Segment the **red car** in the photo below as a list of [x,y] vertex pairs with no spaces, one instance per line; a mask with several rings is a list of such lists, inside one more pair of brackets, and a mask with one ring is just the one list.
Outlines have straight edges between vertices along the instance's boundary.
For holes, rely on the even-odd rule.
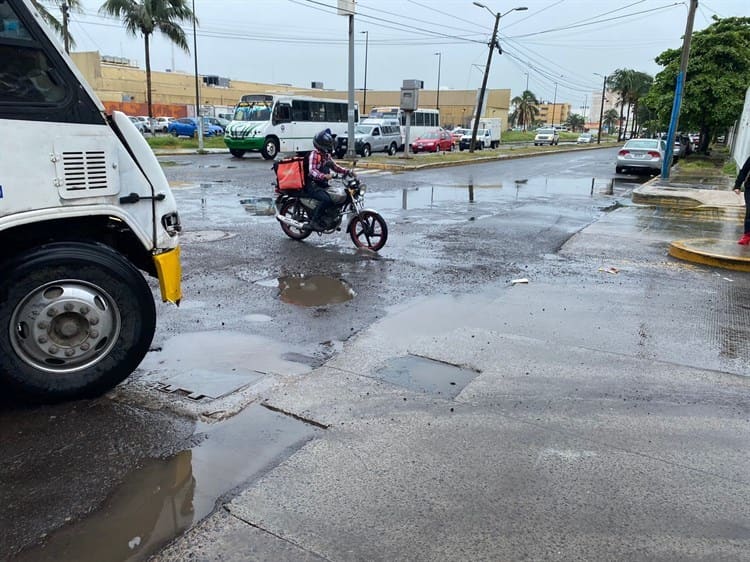
[[450,133],[443,130],[436,130],[417,138],[411,145],[411,149],[413,153],[426,152],[451,151],[453,148],[453,139]]

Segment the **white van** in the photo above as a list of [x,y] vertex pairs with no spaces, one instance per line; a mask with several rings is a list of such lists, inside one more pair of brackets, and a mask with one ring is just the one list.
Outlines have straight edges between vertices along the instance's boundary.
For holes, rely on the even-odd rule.
[[559,144],[559,131],[555,128],[539,128],[534,139],[534,146],[539,146],[547,144],[551,146]]

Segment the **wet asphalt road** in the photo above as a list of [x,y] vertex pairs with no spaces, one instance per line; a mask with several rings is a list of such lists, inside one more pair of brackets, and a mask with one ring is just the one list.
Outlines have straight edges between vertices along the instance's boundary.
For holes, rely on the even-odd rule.
[[[15,554],[25,548],[25,559],[75,559],[97,551],[85,537],[102,537],[113,529],[112,521],[139,520],[144,530],[123,532],[118,549],[104,549],[114,560],[154,550],[210,512],[217,498],[274,467],[320,430],[255,406],[226,422],[196,425],[190,413],[227,415],[257,399],[262,390],[247,394],[224,376],[230,373],[249,385],[284,382],[275,372],[299,377],[335,355],[345,341],[417,296],[476,293],[521,277],[553,276],[558,272],[577,278],[555,255],[572,236],[627,202],[626,193],[645,178],[622,177],[612,182],[614,151],[610,149],[405,173],[374,172],[362,174],[368,185],[367,206],[382,212],[389,224],[389,242],[377,257],[356,251],[345,233],[310,238],[301,243],[286,239],[274,218],[247,212],[239,201],[272,196],[270,165],[255,155],[239,160],[223,155],[161,158],[179,202],[185,231],[183,257],[185,301],[179,309],[161,305],[159,331],[141,370],[111,398],[26,410],[6,403],[0,413],[0,499],[6,507],[0,519],[2,555]],[[303,276],[319,276],[316,295],[322,302],[314,306],[300,306],[310,295],[298,290],[282,296],[279,290]],[[148,489],[174,490],[148,505],[149,517],[140,517],[126,499]],[[650,241],[622,248],[628,260],[652,260],[662,249]],[[253,431],[259,432],[239,461],[228,452]],[[748,360],[742,355],[736,362],[705,367],[741,370]],[[635,217],[645,231],[670,221]],[[236,470],[250,456],[261,456],[251,468]],[[167,524],[155,524],[168,512],[181,513]],[[586,246],[591,262],[596,263],[596,243]],[[676,228],[695,228],[695,224],[675,220]],[[214,479],[219,484],[202,489],[200,483]],[[701,362],[686,352],[684,360]],[[590,272],[576,276],[583,283]]]

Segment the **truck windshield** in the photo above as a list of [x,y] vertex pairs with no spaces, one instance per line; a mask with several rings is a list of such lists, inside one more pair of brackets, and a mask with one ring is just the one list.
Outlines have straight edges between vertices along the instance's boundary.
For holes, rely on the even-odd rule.
[[540,129],[536,132],[539,134],[550,135],[554,134],[554,130],[552,129]]
[[370,135],[372,131],[373,127],[369,126],[363,126],[359,125],[361,126],[357,126],[355,130],[355,134]]
[[251,102],[238,105],[233,116],[233,120],[238,121],[268,121],[271,116],[271,105],[266,102]]

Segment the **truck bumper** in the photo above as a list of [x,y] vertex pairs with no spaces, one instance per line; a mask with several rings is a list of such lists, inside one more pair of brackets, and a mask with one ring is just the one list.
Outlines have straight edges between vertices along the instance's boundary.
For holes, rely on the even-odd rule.
[[158,254],[153,257],[157,272],[161,293],[162,301],[178,304],[181,300],[182,296],[181,287],[181,273],[180,250],[179,246],[171,250]]

